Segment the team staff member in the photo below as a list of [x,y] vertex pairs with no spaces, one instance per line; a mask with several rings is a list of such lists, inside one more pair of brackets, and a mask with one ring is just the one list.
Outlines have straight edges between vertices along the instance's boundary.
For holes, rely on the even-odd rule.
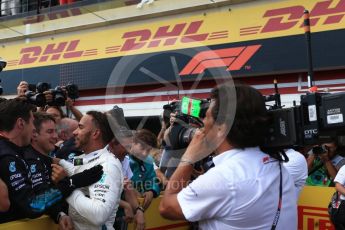
[[[169,219],[186,219],[190,221],[199,221],[200,229],[273,229],[274,225],[278,229],[297,229],[297,207],[294,187],[292,179],[280,162],[260,150],[258,146],[262,144],[266,125],[266,109],[262,95],[256,90],[248,86],[239,85],[235,86],[236,93],[236,112],[234,117],[229,115],[232,108],[231,104],[235,101],[230,92],[234,89],[228,84],[224,84],[213,90],[211,94],[212,99],[204,120],[204,128],[197,131],[183,156],[179,165],[169,181],[163,198],[160,204],[160,214]],[[190,180],[193,169],[193,164],[211,154],[214,150],[215,155],[213,159],[215,166],[189,184],[185,182]],[[282,188],[280,193],[280,184]]]
[[[54,117],[48,114],[40,112],[36,112],[34,115],[34,124],[35,128],[31,142],[31,146],[26,149],[24,153],[24,158],[30,170],[30,176],[33,190],[37,193],[55,187],[51,180],[52,172],[52,159],[47,155],[55,148],[55,144],[57,140],[56,126]],[[83,187],[92,184],[100,179],[103,172],[100,166],[89,170],[85,171],[76,176],[59,181],[56,181],[56,187],[60,190],[64,190],[66,185],[70,186],[70,179],[74,180],[74,184],[83,183]],[[67,205],[61,202],[59,202],[47,210],[47,214],[57,223],[59,223],[60,229],[73,229],[72,220],[66,214]],[[62,166],[54,165],[54,169]],[[75,178],[79,176],[79,180]],[[66,176],[66,173],[61,176]]]
[[[30,178],[30,173],[27,165],[23,158],[24,147],[29,146],[34,127],[33,122],[33,112],[36,108],[32,105],[27,103],[19,99],[12,99],[0,103],[0,176],[8,187],[11,205],[8,211],[0,214],[0,223],[1,223],[27,217],[34,218],[39,216],[50,206],[57,202],[63,197],[59,190],[54,189],[42,191],[40,194],[36,194],[32,189],[32,184]],[[46,198],[40,200],[40,197]]]
[[84,154],[74,159],[74,164],[64,160],[60,160],[60,164],[65,168],[69,175],[72,175],[99,164],[103,166],[104,173],[100,181],[86,188],[79,190],[75,190],[67,200],[69,204],[69,213],[76,229],[86,229],[90,230],[95,229],[114,229],[113,226],[123,186],[123,182],[122,167],[120,161],[114,157],[114,155],[107,150],[106,145],[113,139],[113,134],[109,125],[106,115],[100,112],[94,111],[90,111],[82,117],[79,123],[78,128],[74,131],[76,147],[84,151]]
[[36,107],[20,99],[12,99],[0,103],[0,176],[8,187],[10,202],[11,202],[10,209],[6,212],[0,214],[0,223],[11,221],[23,218],[34,218],[38,217],[44,213],[53,205],[59,202],[63,197],[67,197],[75,188],[83,186],[81,177],[77,175],[67,182],[60,184],[59,189],[53,188],[48,188],[37,192],[32,189],[31,173],[29,167],[23,157],[24,153],[32,138],[34,128],[33,121],[33,112]]

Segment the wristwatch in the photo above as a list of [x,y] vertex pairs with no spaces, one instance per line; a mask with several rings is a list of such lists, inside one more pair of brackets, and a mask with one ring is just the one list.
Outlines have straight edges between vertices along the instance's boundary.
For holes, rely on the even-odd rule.
[[61,217],[68,215],[63,212],[59,212],[58,216],[57,217],[57,223],[59,223]]
[[139,209],[141,211],[144,213],[144,211],[145,211],[143,207],[139,205],[135,210],[135,215]]

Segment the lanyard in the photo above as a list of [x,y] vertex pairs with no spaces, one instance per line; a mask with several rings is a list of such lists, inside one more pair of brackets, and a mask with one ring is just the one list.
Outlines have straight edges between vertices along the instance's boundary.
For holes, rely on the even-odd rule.
[[276,212],[272,226],[271,230],[275,230],[279,219],[282,205],[282,172],[281,163],[279,162],[280,171],[280,175],[279,192],[279,196],[277,212]]

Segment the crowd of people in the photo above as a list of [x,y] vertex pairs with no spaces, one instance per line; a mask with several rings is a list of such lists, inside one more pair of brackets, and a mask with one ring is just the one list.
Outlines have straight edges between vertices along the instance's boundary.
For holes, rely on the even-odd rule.
[[[21,82],[18,87],[18,98],[0,100],[0,223],[26,218],[35,218],[45,214],[49,215],[61,229],[126,229],[127,223],[134,222],[137,229],[145,229],[145,221],[144,212],[149,208],[152,200],[165,190],[157,213],[168,219],[189,221],[193,229],[297,229],[297,203],[300,192],[305,184],[316,186],[335,186],[345,200],[344,158],[336,141],[322,145],[321,151],[313,146],[301,149],[286,149],[282,151],[268,151],[263,148],[267,126],[269,119],[264,100],[260,92],[249,86],[238,84],[232,86],[225,83],[214,88],[210,94],[211,99],[201,126],[195,126],[195,133],[186,149],[175,149],[172,145],[171,135],[177,135],[175,128],[180,119],[176,112],[165,113],[162,120],[161,131],[157,136],[148,129],[131,130],[125,122],[122,109],[117,107],[107,112],[89,111],[85,114],[81,114],[70,99],[66,98],[66,105],[73,114],[73,118],[67,118],[60,107],[53,106],[37,107],[29,103],[23,96],[28,86],[26,82]],[[342,222],[333,219],[340,230],[343,226]]]
[[[70,4],[81,0],[37,0],[39,1],[28,0],[24,1],[20,0],[1,0],[0,3],[0,16],[6,16],[17,15],[24,12],[35,11],[42,8],[52,7],[61,5]],[[138,0],[136,1],[134,0],[130,1],[130,0],[124,3],[127,5],[137,4],[137,8],[141,8],[146,4],[151,4],[155,1],[153,0]]]
[[17,15],[21,13],[32,11],[37,11],[38,9],[68,4],[75,2],[75,0],[43,0],[35,1],[29,0],[25,1],[17,0],[1,0],[1,12],[0,10],[1,14],[0,16],[6,16]]

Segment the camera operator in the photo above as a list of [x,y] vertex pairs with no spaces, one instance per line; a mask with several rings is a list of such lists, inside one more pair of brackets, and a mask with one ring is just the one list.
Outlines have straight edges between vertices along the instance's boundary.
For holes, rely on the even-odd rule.
[[[178,167],[170,179],[159,208],[162,216],[169,219],[186,219],[190,221],[199,221],[200,229],[275,229],[297,229],[297,206],[293,182],[285,168],[281,166],[281,157],[275,154],[269,155],[262,152],[259,147],[263,142],[266,133],[267,121],[267,113],[262,95],[252,87],[236,84],[236,113],[235,117],[230,116],[231,105],[235,100],[229,93],[233,88],[228,84],[224,84],[211,91],[212,99],[204,120],[204,128],[197,130],[192,140],[182,158]],[[188,184],[193,170],[193,164],[212,153],[216,153],[213,159],[215,166]],[[226,112],[222,114],[224,108]]]
[[179,160],[182,156],[184,152],[184,149],[172,149],[170,145],[169,134],[170,136],[171,129],[173,125],[176,120],[176,112],[171,112],[169,115],[169,120],[165,123],[165,127],[168,127],[164,130],[163,137],[163,146],[164,146],[160,163],[159,168],[166,178],[169,179],[172,175],[173,173],[176,169],[179,163]]
[[337,144],[335,139],[333,142],[324,144],[324,145],[315,147],[310,151],[307,159],[308,167],[308,176],[306,184],[312,186],[334,186],[332,181],[335,177],[339,169],[344,165],[345,161],[344,157],[337,154]]

